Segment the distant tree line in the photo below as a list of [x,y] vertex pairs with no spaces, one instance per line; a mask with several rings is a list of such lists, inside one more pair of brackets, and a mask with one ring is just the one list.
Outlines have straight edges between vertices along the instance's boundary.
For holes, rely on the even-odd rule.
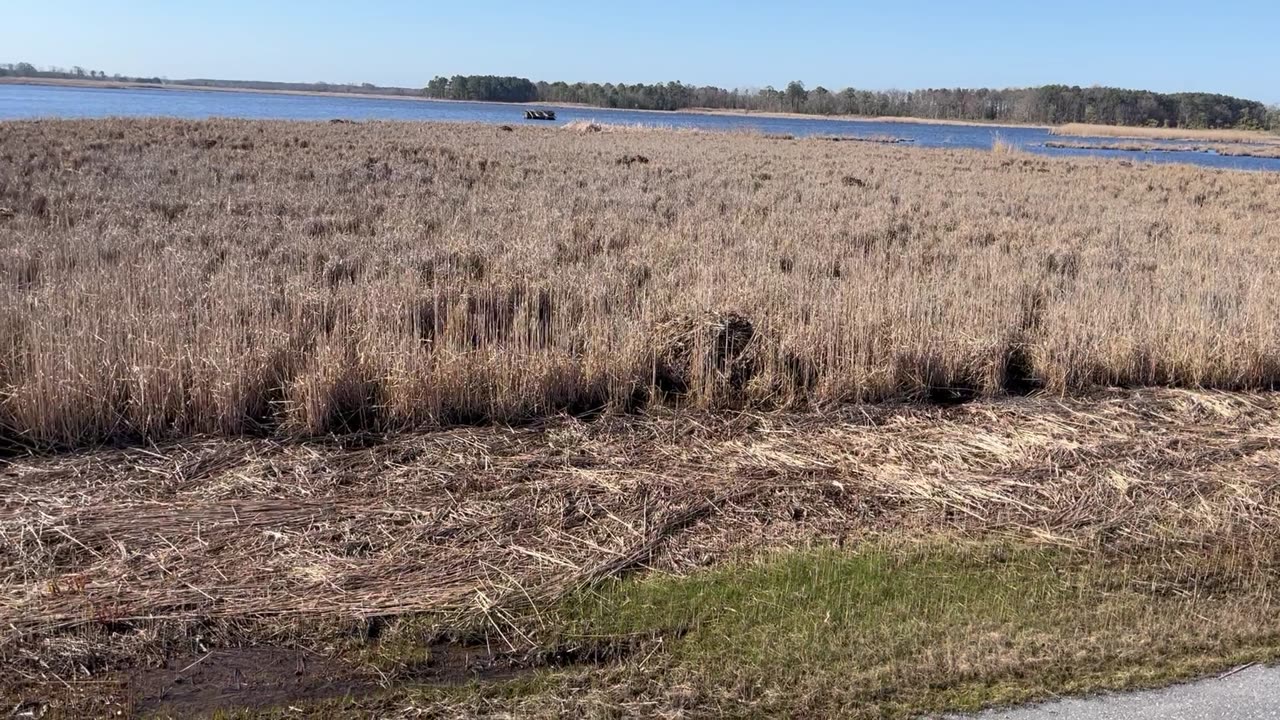
[[290,82],[238,80],[228,80],[193,78],[172,81],[175,84],[196,87],[210,87],[234,89],[303,92],[317,92],[343,94],[363,94],[419,96],[423,93],[420,89],[377,85],[368,83]]
[[57,67],[39,68],[30,63],[24,62],[0,64],[0,77],[42,78],[57,79],[108,80],[155,84],[162,84],[162,79],[157,77],[147,78],[131,78],[122,76],[118,74],[109,76],[103,71],[86,69],[80,66],[74,66],[70,69]]
[[380,86],[368,83],[337,83],[317,82],[313,83],[200,79],[167,80],[157,77],[129,77],[118,74],[110,75],[102,71],[88,70],[78,66],[67,69],[56,67],[38,68],[30,63],[21,62],[0,65],[0,77],[111,81],[150,84],[171,84],[187,86],[260,90],[374,94],[412,96],[420,96],[421,89]]
[[432,98],[458,100],[516,102],[532,102],[540,99],[539,90],[529,79],[507,76],[468,76],[456,75],[450,78],[439,76],[430,81],[425,89],[425,94]]
[[930,89],[910,91],[829,90],[823,87],[809,88],[797,80],[782,89],[736,90],[674,82],[647,84],[533,82],[520,77],[456,76],[431,80],[424,92],[428,97],[466,100],[577,103],[607,108],[656,110],[701,108],[802,113],[820,115],[900,116],[933,119],[1052,124],[1074,122],[1136,126],[1141,125],[1170,127],[1280,129],[1280,109],[1257,102],[1219,94],[1199,93],[1168,94],[1115,88],[1056,85],[1013,89]]

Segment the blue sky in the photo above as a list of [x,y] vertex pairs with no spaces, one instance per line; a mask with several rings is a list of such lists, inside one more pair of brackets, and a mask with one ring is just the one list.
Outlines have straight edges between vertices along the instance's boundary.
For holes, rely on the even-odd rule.
[[1102,84],[1166,91],[1206,90],[1280,103],[1280,0],[1164,0],[1077,0],[1068,3],[901,0],[871,3],[824,0],[637,2],[531,0],[484,2],[229,0],[218,2],[40,0],[7,3],[0,32],[0,62],[76,65],[129,75],[349,82],[420,86],[436,74],[512,74],[538,79],[630,82],[675,80],[732,87],[781,86],[793,78],[834,89],[850,86],[870,89],[969,86],[1007,87],[1049,83]]

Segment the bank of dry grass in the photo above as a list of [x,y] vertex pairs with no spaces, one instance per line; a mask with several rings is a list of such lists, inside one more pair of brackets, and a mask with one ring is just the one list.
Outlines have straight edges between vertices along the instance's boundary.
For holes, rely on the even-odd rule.
[[1147,139],[1258,143],[1280,143],[1280,135],[1263,131],[1228,129],[1160,128],[1086,124],[1082,123],[1069,123],[1050,128],[1051,134],[1093,137],[1113,137]]
[[1116,150],[1128,152],[1148,152],[1212,153],[1229,156],[1271,158],[1280,158],[1280,145],[1251,145],[1239,143],[1193,144],[1175,144],[1144,142],[1109,142],[1108,141],[1052,141],[1044,143],[1045,148],[1058,148]]
[[740,117],[764,117],[801,120],[840,121],[860,123],[915,124],[1015,128],[1048,128],[1048,126],[1025,123],[1007,123],[1007,122],[902,116],[818,115],[806,113],[763,111],[721,108],[687,108],[679,112]]
[[[154,707],[185,688],[138,681],[166,661],[174,671],[244,646],[274,650],[280,681],[298,694],[273,697],[281,709],[327,696],[293,675],[299,654],[332,671],[339,664],[358,698],[333,710],[335,716],[394,716],[413,707],[463,715],[684,710],[689,714],[884,712],[891,716],[1195,675],[1235,663],[1274,657],[1280,511],[1275,484],[1280,400],[1273,395],[1162,390],[1112,393],[1088,399],[983,401],[955,408],[875,407],[835,414],[681,414],[585,422],[568,417],[520,430],[475,429],[306,444],[229,440],[23,459],[0,470],[0,695],[8,704],[114,698]],[[546,666],[545,648],[602,668],[562,667],[532,688],[499,686],[415,693],[414,683],[430,681],[449,638],[468,640],[468,652]],[[263,699],[258,675],[242,689],[229,679],[172,716]],[[619,583],[615,577],[646,569],[657,573]],[[389,701],[377,695],[379,686],[397,688]],[[461,674],[484,676],[483,662]]]
[[870,144],[654,131],[578,134],[553,128],[155,120],[6,123],[0,143],[0,429],[9,445],[45,447],[202,434],[299,434],[537,418],[548,414],[675,403],[711,409],[821,407],[898,398],[950,400],[1040,389],[1067,394],[1102,385],[1170,385],[1241,389],[1270,387],[1280,375],[1280,247],[1273,219],[1280,210],[1280,175],[903,148]]

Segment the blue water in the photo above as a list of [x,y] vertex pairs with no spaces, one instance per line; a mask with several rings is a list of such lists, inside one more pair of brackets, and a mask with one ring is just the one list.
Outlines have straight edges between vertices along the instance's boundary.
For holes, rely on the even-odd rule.
[[[286,95],[265,93],[138,88],[119,89],[32,85],[0,85],[0,119],[162,116],[195,119],[213,117],[292,120],[325,120],[335,118],[507,124],[529,123],[548,126],[551,122],[523,120],[523,111],[533,106],[492,103],[445,102],[414,99],[385,99],[331,95]],[[892,122],[721,115],[679,112],[656,112],[544,106],[557,111],[557,125],[578,120],[595,120],[602,123],[650,125],[718,131],[751,130],[772,134],[850,136],[890,136],[907,140],[919,147],[990,149],[996,137],[1028,151],[1053,156],[1085,156],[1119,158],[1161,163],[1184,163],[1218,168],[1280,171],[1280,159],[1223,156],[1192,152],[1147,152],[1045,148],[1044,143],[1053,139],[1045,128],[998,127]],[[1095,138],[1101,142],[1116,142],[1115,138]],[[1071,141],[1088,141],[1092,139],[1075,137]]]

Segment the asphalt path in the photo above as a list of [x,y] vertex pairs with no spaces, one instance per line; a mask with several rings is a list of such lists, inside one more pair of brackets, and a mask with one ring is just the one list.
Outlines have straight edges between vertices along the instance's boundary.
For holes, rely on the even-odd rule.
[[1085,698],[1069,698],[1021,708],[988,711],[977,715],[947,717],[953,720],[1115,720],[1280,720],[1280,667],[1251,666],[1222,676],[1157,690],[1103,695]]

